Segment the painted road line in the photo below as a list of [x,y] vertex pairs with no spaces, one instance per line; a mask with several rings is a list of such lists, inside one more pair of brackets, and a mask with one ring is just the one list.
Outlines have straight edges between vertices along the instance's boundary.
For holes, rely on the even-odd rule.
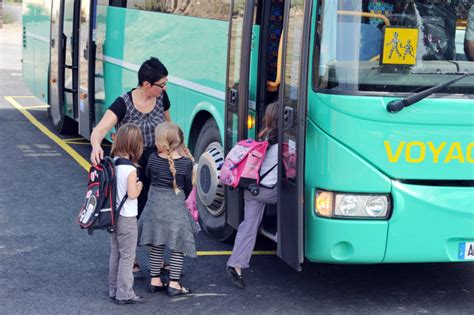
[[[62,139],[57,136],[53,133],[46,127],[42,124],[13,98],[33,98],[29,97],[6,96],[5,98],[11,105],[17,109],[34,125],[42,132],[61,147],[64,150],[75,160],[87,171],[89,170],[90,164],[79,154]],[[197,256],[218,256],[231,255],[233,251],[197,251]],[[252,255],[274,255],[277,253],[274,251],[254,251]]]
[[79,154],[70,146],[66,143],[60,138],[53,133],[46,127],[42,124],[22,106],[14,98],[31,98],[29,97],[19,97],[5,96],[5,98],[11,105],[17,109],[35,126],[42,132],[61,147],[65,151],[80,165],[87,171],[89,170],[90,164]]
[[50,107],[49,105],[37,105],[33,106],[31,106],[23,107],[27,110],[36,109],[46,109]]
[[[232,253],[232,251],[199,251],[197,252],[198,256],[210,256],[227,255],[231,255]],[[251,254],[256,255],[275,255],[276,253],[276,251],[255,251]]]

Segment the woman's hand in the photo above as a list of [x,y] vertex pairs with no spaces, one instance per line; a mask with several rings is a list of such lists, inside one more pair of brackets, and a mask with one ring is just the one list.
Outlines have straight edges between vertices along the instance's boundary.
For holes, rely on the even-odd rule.
[[100,145],[94,148],[93,146],[93,148],[90,157],[91,162],[94,166],[95,165],[99,164],[101,159],[103,159],[104,155],[104,152]]
[[107,132],[111,130],[114,125],[116,125],[117,121],[118,121],[117,117],[111,110],[107,110],[97,126],[93,130],[91,136],[90,141],[92,148],[90,159],[93,165],[97,165],[104,156],[104,152],[101,147],[101,143],[105,136]]

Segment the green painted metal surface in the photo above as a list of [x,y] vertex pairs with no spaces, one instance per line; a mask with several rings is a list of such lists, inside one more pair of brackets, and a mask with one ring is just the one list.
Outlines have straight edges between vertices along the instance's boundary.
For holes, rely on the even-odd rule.
[[104,65],[105,89],[105,101],[104,106],[108,107],[116,97],[128,90],[137,86],[137,71],[142,62],[152,56],[158,57],[165,65],[169,72],[169,78],[168,91],[172,106],[170,110],[172,118],[178,124],[183,127],[185,134],[189,133],[192,121],[198,109],[208,111],[215,118],[223,137],[224,123],[223,121],[227,41],[228,22],[196,18],[136,10],[129,10],[113,7],[99,8],[97,27],[99,37],[101,32],[105,32],[104,55],[125,64],[118,65],[106,59]]
[[[360,96],[317,93],[309,87],[306,139],[305,202],[305,255],[310,261],[348,263],[435,262],[459,261],[458,252],[460,243],[474,240],[474,187],[451,187],[401,184],[399,180],[447,180],[474,180],[474,105],[471,100],[451,98],[428,98],[396,114],[387,113],[386,106],[393,98],[389,97]],[[393,201],[393,211],[390,219],[378,221],[330,219],[319,217],[314,213],[315,189],[362,193],[390,193]],[[312,20],[314,33],[316,10]],[[314,47],[314,36],[310,47]],[[313,73],[309,71],[311,83]]]
[[22,72],[24,81],[32,94],[41,99],[46,103],[48,102],[48,75],[44,75],[49,72],[50,52],[49,53],[50,30],[50,16],[51,6],[48,2],[40,3],[25,0],[23,3],[23,14],[22,19],[23,33],[22,62]]

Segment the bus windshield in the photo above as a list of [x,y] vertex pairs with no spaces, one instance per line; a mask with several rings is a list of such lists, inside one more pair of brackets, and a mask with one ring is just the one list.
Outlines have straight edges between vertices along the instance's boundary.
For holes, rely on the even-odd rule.
[[[474,16],[474,4],[471,8],[471,1],[421,0],[339,0],[337,1],[324,1],[320,10],[320,18],[316,28],[321,42],[314,45],[320,52],[315,51],[315,56],[319,56],[319,62],[315,63],[313,71],[313,85],[315,89],[363,93],[398,93],[415,92],[447,81],[466,72],[474,72]],[[474,94],[474,77],[468,77],[443,89],[439,93],[460,94]]]

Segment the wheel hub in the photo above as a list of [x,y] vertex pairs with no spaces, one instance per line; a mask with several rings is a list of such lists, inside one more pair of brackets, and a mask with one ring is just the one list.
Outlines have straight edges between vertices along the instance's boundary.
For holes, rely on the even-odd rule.
[[198,180],[197,181],[197,193],[200,201],[211,215],[218,216],[222,214],[224,210],[224,187],[219,181],[220,171],[224,161],[224,153],[221,145],[216,142],[212,142],[206,149],[199,159],[197,173]]

